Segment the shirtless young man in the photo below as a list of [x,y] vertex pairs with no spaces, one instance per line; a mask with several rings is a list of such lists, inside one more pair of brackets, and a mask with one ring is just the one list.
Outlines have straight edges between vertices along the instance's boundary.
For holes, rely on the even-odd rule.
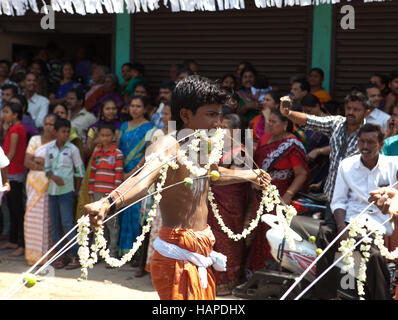
[[[187,188],[183,183],[162,192],[162,199],[159,204],[163,223],[159,238],[167,243],[175,245],[183,249],[208,257],[212,250],[215,239],[207,223],[208,208],[207,199],[209,183],[220,184],[241,183],[243,178],[252,181],[263,189],[270,184],[271,178],[264,170],[233,170],[215,166],[210,170],[218,170],[220,174],[220,179],[214,182],[206,178],[195,181],[192,188]],[[208,79],[200,76],[189,76],[178,83],[174,91],[171,105],[173,118],[176,122],[177,131],[184,129],[213,129],[221,126],[221,106],[227,97],[220,87]],[[162,255],[156,250],[151,261],[151,275],[153,284],[159,295],[160,299],[215,299],[215,281],[211,270],[207,267],[207,288],[202,288],[197,266],[189,262],[169,258]],[[116,210],[136,201],[145,196],[148,188],[159,179],[161,162],[156,158],[148,162],[143,169],[127,183],[122,185],[110,194],[110,198],[101,205],[101,201],[85,205],[85,210],[90,216],[92,226],[101,225],[110,208],[110,204],[115,200]],[[174,155],[181,146],[172,134],[168,134],[160,139],[152,146],[155,153],[161,152],[165,155]],[[178,170],[169,169],[164,188],[181,181],[190,176],[189,170],[178,161]],[[122,197],[118,196],[137,182],[137,185]]]

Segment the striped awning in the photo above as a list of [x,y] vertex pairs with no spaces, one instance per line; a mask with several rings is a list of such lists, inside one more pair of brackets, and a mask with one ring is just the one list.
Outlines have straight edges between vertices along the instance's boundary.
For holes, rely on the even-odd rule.
[[[245,9],[245,0],[163,0],[147,0],[45,0],[41,0],[42,5],[38,6],[38,1],[34,0],[0,0],[0,15],[24,15],[29,9],[37,13],[47,13],[47,6],[51,6],[54,11],[72,14],[78,14],[82,15],[100,13],[124,13],[147,12],[155,10],[159,8],[161,4],[175,12],[182,11],[219,11],[231,9]],[[302,6],[317,5],[325,3],[339,4],[340,0],[246,0],[255,2],[256,7],[261,8],[271,7]],[[383,2],[392,0],[363,0],[364,3],[371,2]]]

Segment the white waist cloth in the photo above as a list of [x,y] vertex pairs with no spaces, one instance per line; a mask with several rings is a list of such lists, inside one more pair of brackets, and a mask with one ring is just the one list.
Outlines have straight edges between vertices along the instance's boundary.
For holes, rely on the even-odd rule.
[[177,260],[181,260],[190,262],[194,264],[198,267],[198,271],[201,284],[201,286],[203,289],[207,288],[207,272],[206,268],[212,265],[214,269],[218,271],[226,271],[226,267],[227,257],[220,253],[213,251],[210,253],[209,257],[183,249],[173,244],[171,244],[157,237],[153,244],[156,251],[157,251],[163,256],[173,259]]

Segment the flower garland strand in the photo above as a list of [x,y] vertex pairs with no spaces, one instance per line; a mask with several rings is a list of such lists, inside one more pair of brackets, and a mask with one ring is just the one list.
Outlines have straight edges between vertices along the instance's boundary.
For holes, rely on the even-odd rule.
[[113,267],[120,267],[132,259],[132,258],[144,240],[146,234],[150,229],[150,225],[156,215],[157,208],[162,197],[160,193],[162,190],[167,177],[168,163],[162,167],[160,174],[160,182],[157,183],[156,188],[157,193],[154,198],[154,203],[151,209],[148,213],[147,223],[143,228],[141,235],[137,237],[136,241],[133,245],[132,249],[124,255],[120,260],[116,258],[111,257],[109,253],[109,249],[106,249],[107,242],[104,236],[104,231],[103,226],[95,228],[95,241],[91,248],[91,255],[88,246],[88,238],[90,222],[88,216],[81,217],[78,222],[79,226],[78,231],[78,242],[80,246],[78,251],[79,261],[82,267],[81,269],[83,278],[87,279],[88,272],[88,268],[93,268],[93,266],[98,260],[97,254],[99,250],[100,256],[105,259],[106,263]]
[[[353,269],[355,264],[353,256],[356,242],[354,238],[358,236],[362,237],[363,244],[361,244],[360,249],[361,255],[362,255],[359,267],[357,283],[357,290],[360,300],[364,300],[363,296],[365,295],[364,287],[366,280],[367,263],[369,260],[372,241],[377,246],[380,251],[381,255],[390,260],[394,260],[398,258],[398,248],[391,252],[384,246],[384,239],[383,234],[375,223],[367,218],[361,218],[359,219],[355,218],[350,220],[349,235],[348,239],[341,241],[341,244],[338,250],[346,255],[343,260],[346,264],[342,269],[347,272],[348,270]],[[375,235],[374,239],[368,235],[369,231]]]

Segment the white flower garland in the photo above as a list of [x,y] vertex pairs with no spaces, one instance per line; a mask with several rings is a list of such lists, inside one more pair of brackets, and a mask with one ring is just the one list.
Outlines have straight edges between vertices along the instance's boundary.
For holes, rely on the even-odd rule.
[[[364,286],[366,279],[367,262],[369,261],[371,245],[373,241],[380,251],[381,255],[390,260],[394,260],[398,258],[398,248],[391,252],[384,246],[384,239],[383,234],[376,224],[372,221],[366,218],[361,217],[359,218],[350,219],[349,234],[348,239],[341,241],[341,244],[338,250],[344,254],[348,254],[342,259],[346,264],[343,270],[347,271],[354,268],[354,261],[353,254],[356,242],[354,238],[357,236],[363,237],[363,244],[360,245],[360,249],[362,256],[359,267],[357,283],[357,289],[360,300],[364,300],[363,296],[365,295]],[[375,235],[374,239],[367,235],[371,232]]]
[[133,245],[132,249],[119,260],[110,256],[109,251],[106,247],[107,242],[104,236],[103,226],[95,228],[95,241],[91,248],[91,255],[88,248],[88,238],[90,222],[88,216],[82,216],[78,222],[78,242],[80,246],[78,251],[79,261],[82,267],[82,277],[87,279],[88,272],[88,268],[92,268],[94,264],[98,261],[97,252],[99,251],[101,257],[112,267],[120,267],[132,259],[132,258],[144,240],[146,234],[150,229],[150,225],[156,215],[156,210],[162,197],[160,192],[161,192],[166,181],[169,164],[165,164],[160,171],[160,180],[156,186],[156,194],[154,197],[154,203],[151,209],[148,213],[148,217],[146,221],[146,225],[142,228],[142,234],[135,240],[137,240]]

